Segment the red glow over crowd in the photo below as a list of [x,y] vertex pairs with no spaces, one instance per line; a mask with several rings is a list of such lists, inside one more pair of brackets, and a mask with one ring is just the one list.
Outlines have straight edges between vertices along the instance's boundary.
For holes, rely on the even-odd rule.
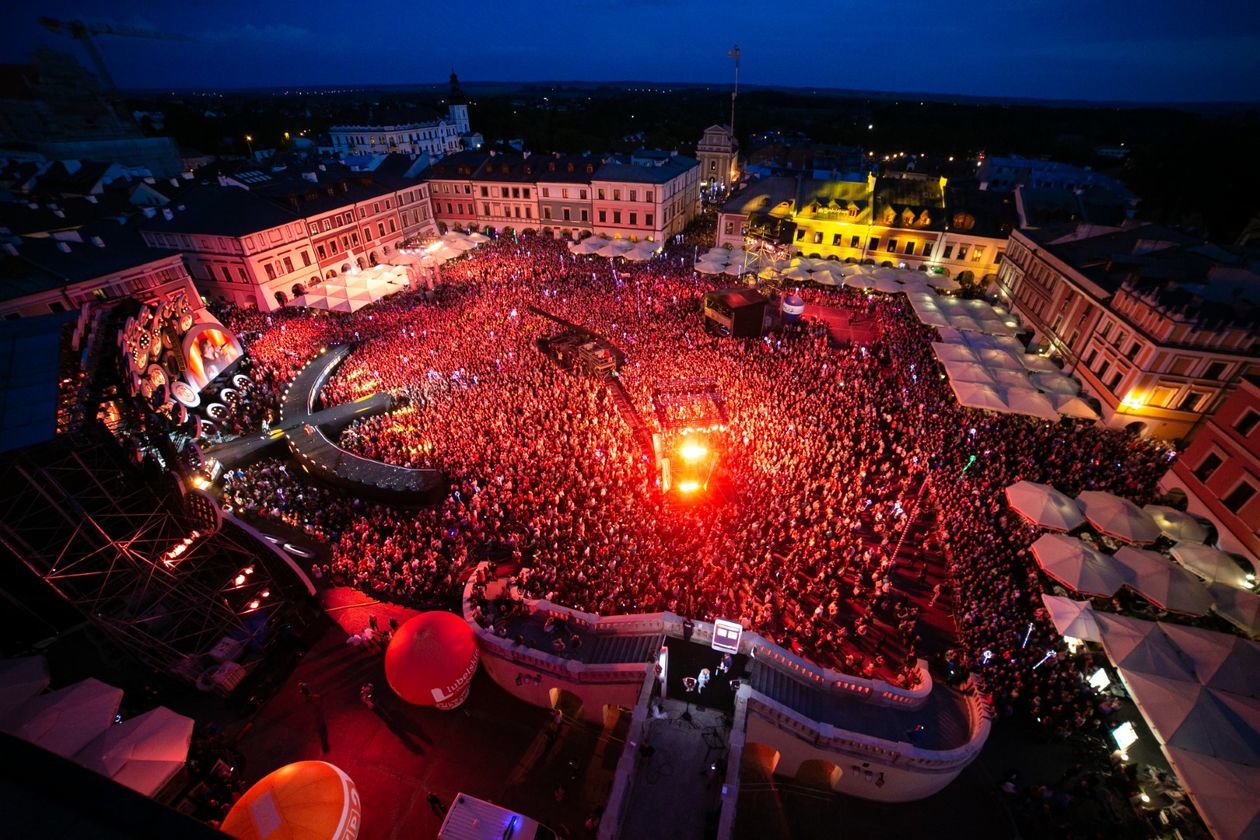
[[[398,397],[396,411],[357,422],[343,432],[340,445],[359,454],[404,466],[438,468],[449,478],[449,492],[433,507],[405,511],[312,485],[275,460],[227,474],[224,495],[241,511],[290,523],[334,547],[323,575],[407,604],[449,606],[472,565],[487,558],[511,570],[525,594],[601,614],[670,610],[699,619],[731,618],[823,665],[908,685],[921,646],[921,613],[927,606],[894,586],[895,576],[915,575],[926,556],[944,554],[951,561],[942,596],[955,612],[961,645],[948,656],[957,672],[974,671],[1005,713],[1028,712],[1053,731],[1097,725],[1097,711],[1065,658],[1031,669],[1058,637],[1039,612],[1041,584],[1028,547],[1036,534],[1005,506],[1001,489],[1020,478],[1051,483],[1067,492],[1102,488],[1147,502],[1165,465],[1164,452],[1144,441],[1096,428],[978,412],[957,405],[930,350],[932,330],[919,324],[902,297],[871,296],[849,290],[809,292],[806,300],[850,308],[876,323],[879,337],[865,346],[836,345],[822,325],[808,320],[756,341],[714,337],[703,330],[699,301],[712,282],[691,272],[692,242],[645,264],[618,264],[615,277],[605,258],[570,256],[560,243],[531,238],[490,244],[447,266],[436,302],[403,293],[349,316],[299,311],[222,313],[248,346],[254,387],[244,389],[229,430],[257,428],[284,385],[321,346],[354,341],[355,349],[323,390],[325,402],[338,403],[383,390]],[[660,493],[650,455],[618,412],[610,383],[560,369],[535,343],[558,328],[529,305],[601,333],[628,356],[618,378],[649,428],[656,431],[652,390],[682,378],[710,378],[722,396],[729,422],[708,436],[722,490],[686,504]],[[935,533],[891,556],[915,511]],[[1035,624],[1029,645],[1021,645],[1030,620]]]

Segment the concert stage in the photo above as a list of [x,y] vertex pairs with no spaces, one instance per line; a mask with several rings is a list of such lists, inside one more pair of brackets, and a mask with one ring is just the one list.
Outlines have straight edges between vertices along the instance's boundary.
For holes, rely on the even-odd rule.
[[[732,655],[730,669],[724,673],[717,672],[724,654],[702,644],[667,637],[665,644],[669,651],[666,691],[667,698],[683,702],[690,701],[693,706],[715,709],[733,715],[735,704],[735,690],[730,683],[736,679],[748,682],[748,657],[742,654]],[[689,694],[685,689],[684,678],[698,679],[702,669],[709,669],[709,679],[702,691],[698,688]]]

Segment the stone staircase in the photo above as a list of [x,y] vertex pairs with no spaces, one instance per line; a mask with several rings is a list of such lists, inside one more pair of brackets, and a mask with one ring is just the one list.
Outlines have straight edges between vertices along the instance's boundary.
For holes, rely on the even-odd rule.
[[664,642],[663,634],[628,635],[612,634],[602,634],[595,637],[589,654],[582,658],[589,664],[645,663],[655,655]]

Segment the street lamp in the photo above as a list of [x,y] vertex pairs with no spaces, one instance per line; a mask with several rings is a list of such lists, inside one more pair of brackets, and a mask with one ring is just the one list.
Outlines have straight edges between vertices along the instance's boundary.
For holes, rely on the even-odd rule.
[[244,137],[248,148],[250,157],[253,158],[252,141],[253,139],[251,134],[246,134]]

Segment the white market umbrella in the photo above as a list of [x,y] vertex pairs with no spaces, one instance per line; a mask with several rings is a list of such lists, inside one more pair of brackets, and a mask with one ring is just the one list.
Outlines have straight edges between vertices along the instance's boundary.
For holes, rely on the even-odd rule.
[[[1004,368],[990,368],[989,371],[994,383],[1006,389],[1008,394],[1007,401],[1012,404],[1013,411],[1015,407],[1009,396],[1010,390],[1029,390],[1029,384],[1027,374],[1021,370],[1015,370]],[[1051,415],[1049,419],[1057,419],[1057,413]]]
[[156,794],[185,764],[193,732],[194,721],[165,707],[159,707],[107,729],[74,756],[74,760],[83,766],[147,796]]
[[1096,613],[1096,618],[1102,637],[1102,644],[1113,664],[1118,668],[1129,671],[1183,682],[1187,687],[1197,683],[1188,663],[1173,644],[1162,632],[1158,623],[1110,613]]
[[838,263],[832,263],[829,267],[829,271],[834,275],[838,277],[847,277],[854,276],[866,273],[863,266],[858,264]]
[[1200,683],[1212,689],[1253,697],[1260,697],[1260,682],[1255,678],[1260,672],[1260,643],[1242,639],[1233,634],[1173,623],[1161,622],[1160,626],[1166,637],[1175,645],[1186,660]]
[[961,285],[955,280],[949,277],[942,275],[930,275],[926,281],[927,285],[942,291],[957,291],[961,289]]
[[803,266],[794,266],[782,272],[781,276],[786,279],[796,282],[807,282],[813,280],[813,274]]
[[41,655],[0,660],[0,720],[47,688],[50,681],[47,659]]
[[898,282],[900,278],[900,273],[897,269],[886,267],[879,267],[869,272],[869,275],[877,280],[886,280],[892,282]]
[[723,273],[733,276],[738,276],[745,271],[743,264],[737,262],[733,262],[726,265],[723,269]]
[[1195,542],[1178,542],[1169,551],[1170,555],[1185,567],[1210,584],[1220,582],[1241,589],[1249,588],[1246,571],[1239,565],[1231,555],[1214,548]]
[[1121,668],[1121,675],[1156,737],[1164,745],[1243,764],[1260,766],[1260,704],[1247,698],[1216,692],[1197,684],[1190,684],[1152,674],[1137,673]]
[[1143,511],[1150,515],[1165,537],[1178,542],[1195,543],[1203,543],[1208,535],[1207,529],[1192,515],[1167,506],[1150,504],[1143,507]]
[[1221,583],[1209,584],[1208,590],[1214,600],[1212,611],[1243,631],[1253,639],[1260,635],[1260,595]]
[[597,252],[599,256],[608,258],[620,256],[633,247],[632,243],[622,239],[610,239],[600,246]]
[[849,276],[845,281],[845,285],[851,288],[860,289],[870,289],[874,288],[876,281],[869,275],[863,274]]
[[604,240],[598,237],[588,237],[576,243],[571,249],[574,253],[579,254],[588,255],[596,253],[602,245]]
[[1191,616],[1207,615],[1214,601],[1201,581],[1187,571],[1156,552],[1125,546],[1114,554],[1114,561],[1128,570],[1128,586],[1152,603],[1165,610]]
[[1008,408],[1000,393],[991,385],[983,383],[956,381],[951,380],[950,385],[959,403],[965,406],[978,409],[1005,412]]
[[1098,491],[1084,491],[1077,496],[1087,518],[1101,533],[1130,543],[1143,544],[1153,542],[1160,536],[1159,527],[1150,516],[1137,507],[1133,502],[1110,493]]
[[1040,392],[1026,387],[1009,387],[1004,390],[1003,397],[1011,412],[1037,417],[1044,420],[1058,420],[1059,416],[1048,398]]
[[937,357],[942,361],[952,361],[974,363],[979,361],[975,352],[968,345],[945,342],[932,342],[932,347]]
[[[1005,349],[994,347],[988,347],[978,351],[977,355],[982,363],[990,367],[1010,370],[1024,373],[1024,369],[1017,358]],[[1023,381],[1028,385],[1026,377]]]
[[1099,415],[1085,400],[1078,396],[1070,396],[1058,394],[1051,394],[1050,399],[1056,410],[1061,415],[1078,419],[1095,421],[1099,419]]
[[1260,837],[1260,797],[1255,794],[1260,788],[1260,767],[1253,767],[1174,747],[1165,747],[1164,751],[1178,779],[1192,800],[1196,809],[1215,837],[1225,840],[1255,840]]
[[1060,596],[1056,596],[1043,593],[1041,597],[1052,623],[1062,636],[1093,642],[1101,642],[1101,635],[1090,601],[1080,601]]
[[1069,496],[1049,485],[1026,481],[1020,481],[1006,488],[1005,493],[1009,504],[1016,512],[1035,525],[1055,531],[1070,531],[1080,526],[1085,520],[1077,502]]
[[475,243],[480,244],[484,244],[492,241],[489,237],[479,232],[474,231],[466,235],[466,238]]
[[707,261],[724,264],[731,262],[734,259],[732,250],[722,247],[713,247],[701,258]]
[[694,271],[704,274],[713,275],[724,273],[725,264],[718,264],[702,261],[695,263]]
[[1025,368],[1034,372],[1057,373],[1060,371],[1055,364],[1047,358],[1033,353],[1021,353],[1018,358]]
[[1041,373],[1034,373],[1031,377],[1033,384],[1038,388],[1048,393],[1054,393],[1074,396],[1079,393],[1080,387],[1076,380],[1064,374],[1045,372]]
[[903,292],[904,288],[900,283],[892,279],[885,277],[877,277],[875,280],[874,291],[886,294],[894,294]]
[[1035,559],[1045,573],[1073,591],[1100,597],[1110,597],[1126,582],[1123,572],[1112,563],[1110,558],[1078,539],[1058,534],[1044,534],[1031,547]]
[[942,362],[951,381],[952,382],[971,382],[993,384],[992,376],[987,368],[978,363],[959,361],[947,360]]
[[69,759],[112,724],[121,702],[124,691],[91,678],[55,691],[35,697],[13,711],[5,719],[1,728],[13,735]]

